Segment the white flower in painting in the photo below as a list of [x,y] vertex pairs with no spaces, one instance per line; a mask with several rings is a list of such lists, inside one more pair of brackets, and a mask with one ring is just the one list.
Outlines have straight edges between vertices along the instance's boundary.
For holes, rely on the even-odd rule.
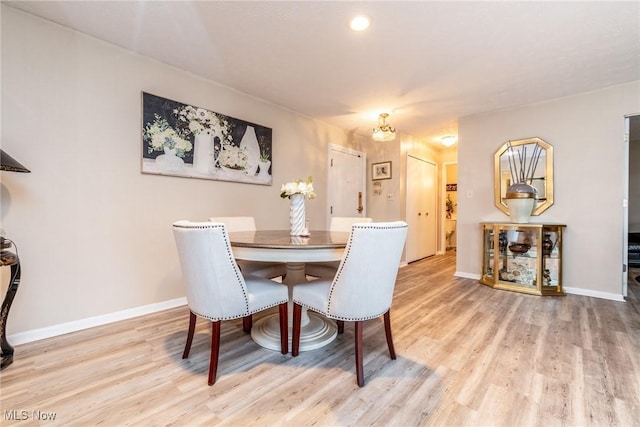
[[222,166],[232,169],[241,170],[245,170],[247,166],[248,157],[245,151],[236,146],[230,145],[226,145],[222,150],[219,157],[219,161]]
[[177,120],[177,125],[183,132],[195,135],[202,133],[206,133],[210,135],[218,135],[223,141],[227,141],[230,132],[228,124],[225,119],[217,114],[202,108],[196,108],[187,104],[185,106],[172,110]]
[[197,121],[193,120],[194,121],[190,121],[188,125],[189,129],[194,135],[198,135],[199,134],[203,131],[204,127],[202,124]]
[[201,108],[197,108],[195,114],[196,118],[201,121],[209,121],[210,119],[210,113],[206,110]]
[[148,153],[152,153],[154,151],[162,151],[166,148],[176,150],[176,155],[180,157],[184,157],[185,153],[192,150],[193,147],[190,141],[183,138],[172,128],[171,128],[166,120],[155,113],[155,119],[153,123],[147,123],[145,128],[143,137],[148,145]]

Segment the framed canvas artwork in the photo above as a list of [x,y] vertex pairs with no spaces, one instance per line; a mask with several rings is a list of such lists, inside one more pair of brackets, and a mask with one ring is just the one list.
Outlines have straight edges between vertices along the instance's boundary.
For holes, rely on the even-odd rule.
[[142,173],[239,182],[266,185],[272,185],[272,129],[264,126],[223,115],[205,109],[142,92]]

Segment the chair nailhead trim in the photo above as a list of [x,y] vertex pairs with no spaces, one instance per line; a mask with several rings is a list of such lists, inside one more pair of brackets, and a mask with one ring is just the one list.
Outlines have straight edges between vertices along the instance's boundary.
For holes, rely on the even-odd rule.
[[350,318],[341,316],[337,316],[327,313],[323,310],[318,308],[312,307],[306,304],[293,300],[293,302],[306,308],[313,311],[323,315],[328,318],[336,320],[349,321],[361,321],[374,319],[384,315],[386,311],[379,314],[366,317]]
[[248,309],[246,314],[238,316],[215,318],[201,314],[190,309],[192,313],[200,317],[213,321],[220,321],[233,320],[241,318],[250,315],[254,314],[266,309],[277,306],[283,303],[288,302],[288,298],[281,301],[260,308],[254,309],[256,310],[249,312]]
[[[241,272],[233,256],[225,224],[199,224],[197,225],[192,223],[190,224],[174,224],[173,226],[177,228],[198,229],[222,229],[228,258],[233,266],[237,280],[242,284],[242,288],[245,304],[245,314],[242,316],[216,319],[193,312],[199,316],[213,321],[224,320],[232,320],[252,314],[264,309],[279,305],[280,303],[273,304],[256,311],[252,312],[249,311],[249,305],[246,284],[244,281],[244,277]],[[286,300],[282,302],[288,302]]]
[[[335,276],[330,289],[327,307],[327,313],[330,317],[333,293],[335,288],[335,284],[338,280],[342,272],[343,266],[349,257],[354,234],[356,230],[363,229],[389,229],[406,228],[408,225],[381,226],[375,223],[366,224],[361,224],[354,225],[350,234],[348,243],[345,250],[344,261],[340,266]],[[349,319],[344,319],[337,317],[331,317],[332,319],[343,320],[366,320],[375,318],[381,316],[384,312],[379,315],[365,318]],[[307,307],[315,311],[315,308]]]

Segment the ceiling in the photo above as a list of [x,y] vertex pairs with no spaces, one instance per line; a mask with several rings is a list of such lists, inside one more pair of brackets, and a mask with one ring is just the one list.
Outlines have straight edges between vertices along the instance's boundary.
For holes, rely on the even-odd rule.
[[[493,111],[619,84],[640,79],[640,1],[615,2],[526,2],[336,1],[170,1],[3,1],[3,3],[74,29],[300,113],[357,133],[369,134],[380,112],[390,112],[389,122],[401,132],[432,143],[442,135],[457,132],[457,120],[464,116]],[[356,14],[367,14],[372,22],[368,30],[357,34],[348,28],[349,20]]]

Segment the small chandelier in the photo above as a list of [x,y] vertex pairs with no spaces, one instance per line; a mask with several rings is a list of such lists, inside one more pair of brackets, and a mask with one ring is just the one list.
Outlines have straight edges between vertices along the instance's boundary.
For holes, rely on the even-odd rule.
[[390,115],[386,113],[381,113],[379,116],[379,122],[378,126],[373,129],[372,139],[376,141],[393,141],[396,136],[396,130],[388,124],[386,122],[386,118]]

